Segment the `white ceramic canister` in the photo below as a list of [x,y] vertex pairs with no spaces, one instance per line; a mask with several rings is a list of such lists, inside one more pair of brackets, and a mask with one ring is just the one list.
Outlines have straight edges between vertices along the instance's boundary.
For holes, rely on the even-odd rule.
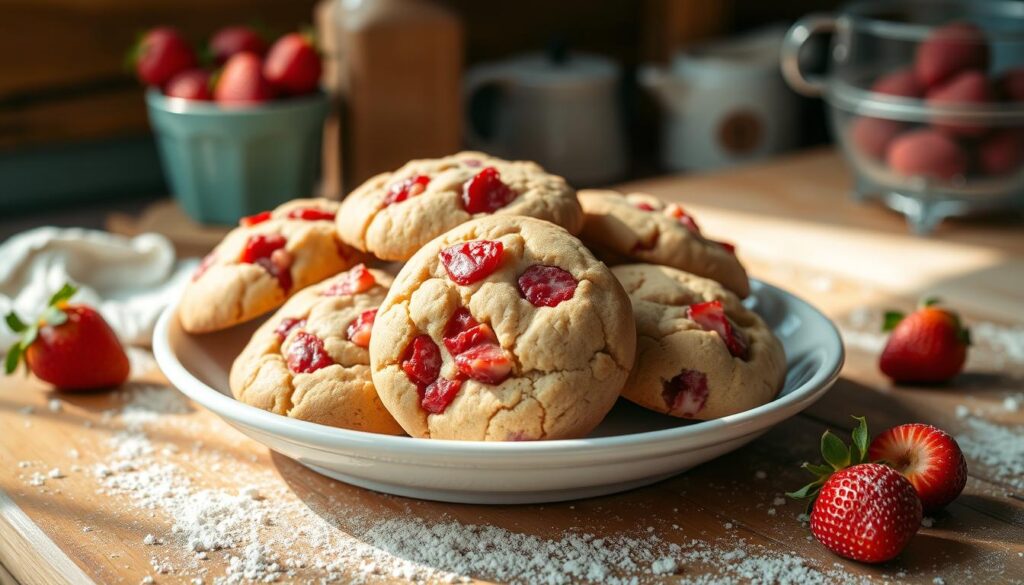
[[[610,60],[596,55],[570,53],[561,58],[538,54],[530,54],[495,63],[475,66],[468,71],[465,81],[466,137],[469,146],[504,158],[534,160],[550,172],[561,175],[576,186],[602,184],[622,178],[626,169],[626,151],[623,126],[618,98],[619,66]],[[489,91],[494,98],[487,113],[489,132],[484,137],[477,116],[469,113],[483,91]]]
[[779,70],[778,57],[785,29],[772,28],[739,38],[705,44],[678,53],[669,67],[647,66],[641,70],[640,81],[655,97],[663,109],[661,163],[669,170],[704,170],[724,167],[765,157],[795,147],[798,139],[798,99],[784,82]]

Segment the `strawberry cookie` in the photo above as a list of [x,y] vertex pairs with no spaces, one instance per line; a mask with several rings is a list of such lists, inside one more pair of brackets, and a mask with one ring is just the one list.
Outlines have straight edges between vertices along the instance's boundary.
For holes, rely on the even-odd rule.
[[339,212],[337,223],[340,236],[349,245],[385,260],[405,260],[411,257],[423,244],[466,221],[492,214],[529,216],[549,220],[576,234],[582,226],[583,215],[574,190],[562,178],[547,173],[534,162],[507,161],[476,152],[463,152],[440,159],[413,160],[394,172],[380,174],[368,180],[345,199]]
[[348,268],[358,262],[360,255],[338,240],[334,224],[338,203],[322,199],[301,199],[288,202],[275,209],[244,218],[203,261],[184,290],[179,309],[179,315],[183,328],[190,333],[203,333],[221,330],[249,320],[279,306],[295,292]]
[[525,217],[498,215],[468,222],[429,242],[405,264],[380,308],[373,329],[370,351],[373,381],[385,405],[410,435],[428,438],[495,441],[554,439],[584,436],[597,426],[614,404],[633,364],[636,335],[628,298],[610,271],[567,231],[548,222]]
[[625,288],[632,302],[638,336],[636,364],[623,391],[624,397],[646,408],[681,418],[708,420],[750,409],[773,400],[781,388],[785,377],[786,361],[783,347],[759,316],[744,307],[737,297],[716,282],[668,267],[643,264],[615,266],[612,271]]
[[370,377],[368,349],[374,317],[392,279],[387,273],[366,268],[361,264],[350,270],[307,288],[298,293],[258,329],[232,366],[229,381],[234,396],[242,402],[285,416],[337,427],[386,434],[402,434],[402,430],[381,403]]
[[614,191],[586,190],[579,193],[579,198],[585,214],[585,222],[581,237],[591,248],[610,259],[621,259],[647,262],[674,267],[718,282],[741,297],[748,296],[750,288],[746,271],[734,253],[734,247],[730,244],[709,239],[703,235],[695,220],[678,203],[666,204],[656,197],[641,193],[621,194]]

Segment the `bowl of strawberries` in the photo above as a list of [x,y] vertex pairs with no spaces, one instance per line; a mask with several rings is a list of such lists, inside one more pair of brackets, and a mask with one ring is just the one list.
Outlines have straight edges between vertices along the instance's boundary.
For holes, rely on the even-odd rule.
[[149,118],[156,138],[164,172],[179,204],[189,216],[201,222],[230,224],[245,216],[295,197],[309,196],[313,192],[317,174],[323,125],[328,109],[328,98],[320,89],[321,61],[311,36],[299,33],[287,33],[271,43],[249,26],[226,26],[210,38],[204,60],[174,27],[155,27],[144,34],[131,55],[137,76],[148,88],[146,96]]
[[[833,133],[856,177],[855,195],[860,198],[877,198],[907,216],[910,226],[920,233],[929,232],[945,217],[1024,207],[1024,5],[1011,1],[921,0],[871,1],[850,3],[836,15],[811,15],[800,20],[790,29],[782,53],[782,68],[791,86],[806,95],[822,95],[826,100]],[[824,75],[814,76],[801,69],[801,50],[816,34],[831,34],[829,69]]]

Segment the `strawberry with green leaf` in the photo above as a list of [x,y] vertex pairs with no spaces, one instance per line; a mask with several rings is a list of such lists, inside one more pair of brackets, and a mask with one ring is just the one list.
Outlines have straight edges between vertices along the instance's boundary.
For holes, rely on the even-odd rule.
[[21,339],[9,348],[5,361],[5,373],[14,373],[23,357],[29,370],[39,378],[62,390],[90,390],[121,385],[129,376],[129,361],[116,335],[99,313],[89,306],[68,303],[78,289],[68,283],[50,298],[46,308],[36,322],[27,325],[13,311],[4,318],[9,328],[21,335]]
[[810,519],[811,530],[816,539],[835,554],[861,562],[876,563],[888,561],[899,554],[918,530],[922,516],[922,505],[913,485],[898,471],[887,465],[864,462],[868,452],[868,431],[864,417],[853,417],[860,422],[854,430],[850,447],[828,430],[821,438],[821,449],[825,464],[806,463],[802,466],[817,477],[814,481],[799,490],[786,494],[796,499],[813,498]]
[[962,323],[956,313],[938,306],[938,299],[930,298],[924,301],[919,309],[908,315],[890,310],[885,315],[884,330],[892,332],[880,357],[879,366],[882,372],[897,383],[938,383],[947,381],[957,375],[963,368],[971,341],[969,331]]

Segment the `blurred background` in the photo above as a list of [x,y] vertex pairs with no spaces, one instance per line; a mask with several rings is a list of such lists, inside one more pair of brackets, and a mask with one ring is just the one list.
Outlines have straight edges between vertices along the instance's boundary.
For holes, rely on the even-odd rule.
[[[946,217],[1021,210],[1024,197],[1024,4],[1010,0],[861,0],[782,0],[774,2],[675,0],[480,3],[467,0],[129,1],[121,0],[0,0],[0,239],[37,224],[84,225],[126,234],[159,231],[203,250],[240,218],[292,198],[316,195],[339,199],[374,174],[396,169],[410,159],[442,156],[468,147],[506,158],[534,160],[578,187],[610,185],[672,173],[699,173],[740,165],[835,141],[851,177],[850,194],[857,200],[876,199],[907,217],[911,230],[928,234]],[[205,101],[182,98],[165,83],[139,83],[145,76],[125,58],[146,32],[160,26],[176,28],[210,80]],[[260,80],[282,35],[298,31],[312,40],[321,62],[305,92],[282,90],[279,81]],[[256,69],[209,63],[211,39],[231,25],[243,25],[264,39]],[[242,105],[212,94],[261,89],[275,93]]]
[[[557,161],[559,146],[537,147],[551,139],[542,129],[559,123],[557,106],[532,123],[539,127],[534,136],[509,136],[506,126],[517,109],[538,112],[567,85],[582,83],[590,98],[585,122],[569,120],[559,132],[586,135],[583,142],[607,142],[598,156],[605,171],[570,178],[581,184],[602,184],[652,175],[668,170],[700,170],[828,141],[821,103],[801,98],[782,86],[773,53],[766,62],[773,80],[735,81],[785,92],[772,107],[793,110],[802,122],[790,122],[783,135],[759,150],[758,122],[738,116],[726,139],[734,155],[721,160],[684,160],[664,154],[667,128],[679,114],[671,104],[674,89],[643,80],[644,68],[670,65],[679,50],[713,40],[767,35],[769,45],[779,39],[788,24],[804,13],[836,8],[830,0],[787,0],[768,3],[690,0],[646,0],[639,2],[548,2],[482,3],[465,0],[332,2],[253,0],[151,0],[143,3],[124,0],[0,0],[0,185],[0,213],[7,217],[2,238],[45,217],[47,223],[82,223],[82,214],[101,207],[138,211],[171,192],[161,168],[140,85],[124,62],[127,50],[146,28],[172,24],[198,47],[224,24],[251,24],[274,35],[312,25],[325,61],[324,83],[336,99],[325,137],[321,192],[336,197],[374,173],[395,168],[412,156],[439,156],[466,145],[509,156],[523,156],[521,150],[544,151],[557,171],[573,173],[575,160]],[[457,102],[446,107],[427,102],[413,82],[379,95],[358,96],[346,104],[343,96],[346,71],[409,59],[406,44],[444,48],[420,52],[432,73],[454,71],[430,99]],[[532,81],[542,86],[524,96],[485,83],[470,95],[465,87],[467,77],[510,63],[530,76],[530,54],[555,61],[581,52],[595,61],[548,72],[550,79]],[[411,108],[410,116],[435,117],[402,134],[380,135],[371,104],[393,99],[392,111]],[[356,48],[347,58],[368,63],[339,64],[346,42]],[[400,84],[400,80],[382,80],[376,85]],[[401,133],[401,121],[387,131]]]

